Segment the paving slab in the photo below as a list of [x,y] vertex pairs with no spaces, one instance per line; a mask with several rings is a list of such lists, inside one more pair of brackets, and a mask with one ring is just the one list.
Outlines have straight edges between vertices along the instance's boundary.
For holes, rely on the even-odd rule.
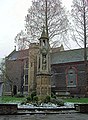
[[28,114],[24,115],[0,115],[0,120],[88,120],[88,114],[84,114],[72,112],[73,113],[64,113],[60,114],[62,113],[56,114],[36,114],[32,115]]

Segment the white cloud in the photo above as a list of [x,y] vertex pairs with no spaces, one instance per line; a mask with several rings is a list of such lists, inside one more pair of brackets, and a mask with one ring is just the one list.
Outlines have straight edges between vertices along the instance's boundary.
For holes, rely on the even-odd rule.
[[5,56],[9,54],[14,48],[14,39],[18,32],[20,32],[23,28],[24,30],[24,23],[26,22],[24,22],[26,14],[27,14],[27,11],[31,4],[31,0],[0,0],[0,58]]

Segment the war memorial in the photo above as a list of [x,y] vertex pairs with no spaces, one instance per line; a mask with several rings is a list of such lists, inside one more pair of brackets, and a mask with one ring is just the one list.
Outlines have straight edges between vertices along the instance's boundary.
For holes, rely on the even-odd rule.
[[[85,77],[85,65],[84,58],[83,53],[84,55],[84,49],[71,50],[65,51],[63,45],[61,45],[61,47],[54,48],[50,48],[49,39],[47,29],[47,25],[42,27],[44,28],[43,29],[38,43],[31,43],[29,47],[29,49],[18,51],[17,52],[15,48],[6,58],[6,68],[7,76],[9,76],[8,81],[9,84],[4,84],[4,95],[13,96],[17,96],[19,92],[21,96],[30,96],[32,97],[27,97],[26,100],[21,103],[0,103],[0,120],[51,120],[87,120],[88,118],[88,104],[76,103],[63,103],[63,105],[59,104],[56,103],[58,103],[57,99],[58,97],[61,101],[63,95],[63,98],[75,98],[80,99],[80,97],[83,97],[87,98],[88,96],[88,81]],[[36,95],[32,96],[32,95],[36,93]],[[53,96],[52,98],[52,94],[53,92]]]
[[[24,105],[20,107],[19,108],[18,104],[13,104],[7,103],[9,104],[0,104],[0,120],[17,120],[15,119],[24,120],[51,120],[49,119],[54,120],[87,120],[88,118],[88,104],[75,104],[72,106],[65,106],[65,105],[60,107],[54,106],[36,106],[38,107],[34,106],[35,107],[31,106],[31,107],[27,104],[24,108]],[[46,34],[44,27],[43,26],[43,31],[39,40],[39,50],[37,56],[37,68],[36,81],[37,79],[36,86],[36,94],[39,100],[40,100],[44,99],[47,95],[50,96],[51,96],[51,76],[50,59],[50,51],[49,40]]]

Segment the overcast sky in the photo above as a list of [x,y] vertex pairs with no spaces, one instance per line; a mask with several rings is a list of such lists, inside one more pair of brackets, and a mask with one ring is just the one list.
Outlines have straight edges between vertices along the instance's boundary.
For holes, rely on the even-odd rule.
[[[14,39],[17,34],[18,33],[22,30],[26,29],[24,27],[25,21],[24,22],[25,18],[25,17],[27,13],[27,11],[31,4],[31,0],[0,0],[0,58],[1,58],[6,56],[14,50],[15,42],[14,44]],[[70,9],[70,7],[72,0],[62,0],[64,5],[68,8],[66,9]]]

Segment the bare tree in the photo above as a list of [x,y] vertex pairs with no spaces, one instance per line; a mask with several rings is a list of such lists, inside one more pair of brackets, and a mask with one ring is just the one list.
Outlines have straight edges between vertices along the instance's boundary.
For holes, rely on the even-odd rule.
[[87,50],[86,48],[88,44],[88,39],[87,41],[88,37],[88,1],[86,0],[73,0],[73,4],[72,9],[73,7],[72,11],[72,15],[74,22],[73,20],[74,24],[74,31],[73,38],[77,43],[78,45],[83,47],[84,45],[84,56],[85,70],[85,76],[84,80],[86,81],[85,91],[85,95],[87,95],[88,97],[88,69],[87,54]]
[[87,47],[84,45],[87,45],[88,40],[87,42],[88,36],[88,5],[87,0],[73,0],[72,11],[71,10],[72,15],[71,13],[72,17],[73,28],[72,31],[73,29],[72,36],[73,40],[79,45],[77,46],[84,47],[82,46]]
[[68,22],[70,21],[68,21],[66,13],[64,7],[62,7],[62,5],[61,0],[33,0],[32,5],[28,10],[28,13],[26,17],[26,27],[27,33],[29,36],[29,40],[31,40],[31,42],[37,41],[41,34],[42,30],[42,26],[45,25],[46,27],[46,13],[47,15],[47,23],[48,33],[51,45],[53,43],[54,46],[58,44],[56,43],[61,43],[62,40],[63,42],[62,36],[67,34],[68,28]]
[[8,75],[6,71],[5,60],[6,59],[3,59],[0,65],[0,69],[1,73],[0,76],[1,74],[1,78],[4,84],[4,88],[5,86],[5,84],[9,84],[11,92],[11,95],[13,95],[13,89],[12,91],[13,87],[13,82],[9,76]]
[[5,59],[2,59],[0,65],[0,72],[1,80],[4,81],[5,77]]
[[29,43],[28,36],[25,32],[22,31],[16,35],[15,40],[16,45],[17,43],[18,49],[18,50],[22,50],[28,48],[29,47]]

